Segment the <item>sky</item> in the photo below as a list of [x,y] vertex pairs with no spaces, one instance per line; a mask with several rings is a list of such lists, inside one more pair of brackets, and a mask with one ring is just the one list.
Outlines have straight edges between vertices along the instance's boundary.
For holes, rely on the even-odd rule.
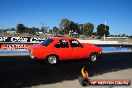
[[28,27],[36,27],[41,28],[43,23],[45,26],[49,26],[51,29],[54,25],[55,26],[59,27],[60,20],[64,18],[68,18],[68,19],[80,24],[90,22],[95,25],[94,31],[96,31],[97,26],[100,24],[104,24],[106,19],[106,23],[110,28],[110,34],[123,34],[132,35],[132,0],[0,0],[0,29],[4,28],[15,28],[17,24],[21,23]]

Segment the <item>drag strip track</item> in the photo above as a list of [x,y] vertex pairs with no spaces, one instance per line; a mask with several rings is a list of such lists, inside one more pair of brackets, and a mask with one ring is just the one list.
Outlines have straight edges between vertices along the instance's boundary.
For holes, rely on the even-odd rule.
[[84,65],[88,71],[91,77],[97,75],[105,73],[124,69],[132,68],[132,52],[123,53],[123,52],[121,53],[108,53],[101,55],[102,59],[95,63],[91,63],[86,60],[78,60],[68,61],[64,61],[59,64],[55,66],[51,66],[47,65],[43,62],[39,63],[41,62],[35,61],[30,59],[29,56],[1,56],[0,59],[0,88],[6,88],[4,87],[13,88],[29,87],[41,84],[47,84],[59,82],[66,80],[73,80],[78,78],[80,74],[81,69]]

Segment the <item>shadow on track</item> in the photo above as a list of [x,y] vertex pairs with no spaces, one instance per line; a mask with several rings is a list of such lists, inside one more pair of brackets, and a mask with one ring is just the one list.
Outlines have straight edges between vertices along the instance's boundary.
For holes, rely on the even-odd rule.
[[28,56],[20,56],[0,57],[0,88],[5,87],[11,87],[15,88],[24,87],[28,87],[41,84],[46,84],[60,82],[66,80],[70,80],[77,79],[81,73],[80,72],[81,68],[84,66],[88,71],[91,77],[92,76],[102,74],[108,72],[120,70],[125,69],[132,68],[132,53],[113,53],[109,54],[103,54],[101,60],[95,63],[91,63],[86,60],[79,60],[69,61],[65,61],[55,66],[49,66],[44,63],[39,63],[30,59]]

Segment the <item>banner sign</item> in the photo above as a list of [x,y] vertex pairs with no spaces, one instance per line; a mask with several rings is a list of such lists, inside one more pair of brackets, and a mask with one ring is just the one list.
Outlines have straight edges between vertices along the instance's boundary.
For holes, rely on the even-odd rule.
[[28,44],[2,44],[1,46],[1,50],[6,50],[4,49],[10,50],[23,49],[29,49],[30,45]]
[[47,38],[42,38],[32,37],[34,38],[30,37],[0,37],[0,43],[5,42],[19,43],[38,43],[43,41]]

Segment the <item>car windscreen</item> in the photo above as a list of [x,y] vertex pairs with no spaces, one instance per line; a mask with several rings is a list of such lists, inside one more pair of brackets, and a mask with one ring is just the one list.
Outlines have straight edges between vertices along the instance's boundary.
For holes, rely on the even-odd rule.
[[52,39],[48,39],[44,40],[44,41],[40,43],[40,45],[47,46],[54,40]]

